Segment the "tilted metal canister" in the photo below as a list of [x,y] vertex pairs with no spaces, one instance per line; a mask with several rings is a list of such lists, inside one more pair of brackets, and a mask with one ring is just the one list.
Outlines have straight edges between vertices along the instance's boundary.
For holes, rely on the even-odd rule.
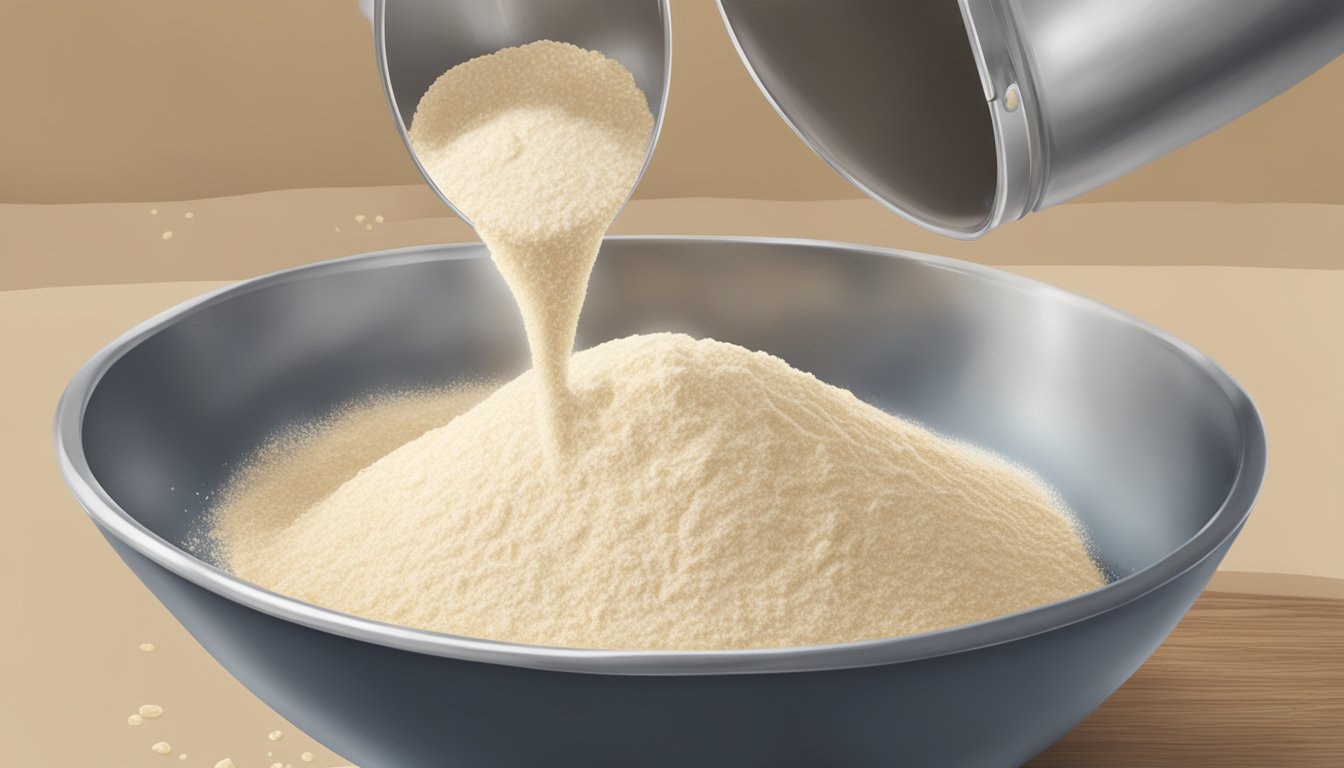
[[1223,125],[1277,95],[1344,52],[1344,2],[1332,0],[870,0],[719,0],[721,11],[744,61],[769,99],[807,144],[856,186],[911,221],[945,235],[968,239],[1104,184]]

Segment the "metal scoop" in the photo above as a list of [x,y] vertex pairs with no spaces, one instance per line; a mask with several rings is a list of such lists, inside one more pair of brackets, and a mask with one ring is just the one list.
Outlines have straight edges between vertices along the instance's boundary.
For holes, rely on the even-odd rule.
[[666,104],[671,62],[671,26],[668,0],[376,0],[361,5],[372,14],[378,67],[394,120],[417,168],[446,205],[464,221],[471,222],[436,185],[410,147],[407,132],[419,100],[438,76],[459,63],[509,47],[545,39],[566,42],[607,55],[629,69],[648,99],[655,122],[641,178],[657,141]]

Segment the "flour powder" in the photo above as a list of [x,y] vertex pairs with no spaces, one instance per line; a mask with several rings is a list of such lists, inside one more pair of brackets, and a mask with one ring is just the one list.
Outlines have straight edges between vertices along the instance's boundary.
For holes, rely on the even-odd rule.
[[477,58],[452,68],[433,83],[418,104],[409,133],[411,146],[435,184],[472,222],[519,305],[542,390],[545,416],[555,423],[554,411],[565,408],[565,374],[590,273],[605,231],[632,190],[648,152],[654,122],[646,98],[627,69],[601,54],[553,41],[541,41]]
[[[983,620],[1094,589],[1104,583],[1070,517],[1032,474],[885,413],[766,354],[710,340],[663,334],[622,338],[570,356],[577,320],[601,235],[637,179],[653,126],[645,98],[619,63],[572,46],[544,41],[469,61],[440,77],[420,103],[410,133],[414,150],[438,185],[472,220],[521,306],[534,368],[451,420],[445,416],[432,429],[396,427],[396,418],[353,416],[306,439],[274,447],[245,473],[214,517],[214,548],[234,574],[275,591],[338,610],[398,624],[481,638],[570,647],[637,649],[721,649],[793,646],[888,637]],[[323,459],[316,445],[346,451],[341,459]]]
[[577,441],[561,473],[542,472],[545,445],[531,406],[540,382],[534,372],[522,375],[459,417],[389,453],[280,525],[222,527],[226,556],[235,574],[273,590],[348,613],[461,635],[538,644],[593,648],[686,649],[777,647],[878,638],[953,626],[1036,606],[1098,587],[1104,582],[1070,519],[1039,480],[1006,462],[899,420],[768,355],[710,340],[662,334],[619,339],[573,355],[570,373]]

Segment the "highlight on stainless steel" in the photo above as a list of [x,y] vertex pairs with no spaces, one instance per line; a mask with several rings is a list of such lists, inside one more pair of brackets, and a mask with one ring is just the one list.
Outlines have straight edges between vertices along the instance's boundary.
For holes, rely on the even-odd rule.
[[1344,2],[1328,0],[984,0],[719,0],[720,11],[742,58],[765,95],[806,143],[857,187],[911,221],[949,237],[970,238],[1104,184],[1224,124],[1277,95],[1344,52]]
[[406,133],[420,99],[437,77],[459,63],[506,48],[547,38],[601,52],[628,68],[648,99],[655,124],[645,162],[645,169],[657,143],[665,110],[672,56],[669,0],[374,0],[371,5],[377,62],[393,119],[418,170],[447,206],[464,221],[469,220],[435,185],[410,148]]

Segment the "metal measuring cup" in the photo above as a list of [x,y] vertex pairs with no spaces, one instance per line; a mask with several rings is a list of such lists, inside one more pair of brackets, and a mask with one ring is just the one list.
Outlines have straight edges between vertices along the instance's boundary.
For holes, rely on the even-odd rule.
[[464,221],[471,222],[436,185],[410,147],[407,131],[419,100],[438,76],[459,63],[506,48],[547,38],[603,53],[628,68],[648,100],[655,121],[641,177],[655,148],[665,111],[671,64],[671,26],[668,0],[361,0],[361,7],[373,22],[377,64],[396,126],[416,166],[443,202]]

